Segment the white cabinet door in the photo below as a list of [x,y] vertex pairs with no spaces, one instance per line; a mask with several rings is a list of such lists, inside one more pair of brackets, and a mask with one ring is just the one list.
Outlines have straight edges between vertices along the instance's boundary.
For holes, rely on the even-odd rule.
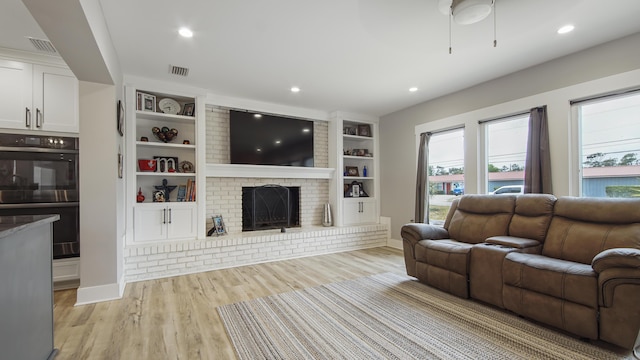
[[180,206],[181,204],[168,205],[168,212],[167,235],[169,239],[188,238],[195,238],[197,233],[196,226],[196,207],[190,204],[186,206]]
[[30,64],[19,62],[0,59],[0,128],[25,129],[30,129],[33,115],[31,111],[32,103],[32,67]]
[[134,212],[135,242],[143,242],[180,239],[195,239],[197,234],[197,223],[196,213],[197,207],[192,203],[154,203],[152,204],[145,204],[136,206]]
[[376,223],[378,222],[376,216],[377,212],[375,199],[369,198],[363,198],[357,199],[351,198],[353,199],[345,199],[343,209],[344,213],[343,220],[344,225],[352,225]]
[[375,200],[371,199],[367,199],[362,201],[360,216],[360,223],[378,223],[377,218],[376,214],[377,214],[376,204]]
[[33,93],[35,112],[33,115],[34,119],[35,128],[43,130],[75,133],[79,133],[79,98],[78,81],[70,70],[61,68],[41,66],[34,66],[33,79]]
[[135,242],[142,242],[167,239],[167,209],[163,206],[137,206],[134,213],[135,237]]

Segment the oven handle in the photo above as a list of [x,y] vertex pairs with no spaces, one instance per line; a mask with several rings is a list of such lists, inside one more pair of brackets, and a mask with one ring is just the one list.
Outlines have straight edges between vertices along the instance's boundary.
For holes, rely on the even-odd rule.
[[46,208],[69,207],[74,207],[79,206],[79,202],[60,202],[56,203],[30,203],[8,204],[0,204],[0,209],[13,209],[34,208]]
[[0,151],[26,152],[47,153],[61,153],[78,154],[80,150],[62,149],[37,148],[35,147],[18,147],[4,146],[0,146]]

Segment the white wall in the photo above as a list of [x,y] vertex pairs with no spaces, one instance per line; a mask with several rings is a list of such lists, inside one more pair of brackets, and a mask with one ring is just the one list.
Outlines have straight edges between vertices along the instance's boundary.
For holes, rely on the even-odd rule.
[[640,85],[640,33],[589,49],[500,78],[430,101],[382,117],[380,124],[381,144],[381,216],[391,217],[391,238],[400,239],[400,227],[414,218],[414,208],[417,152],[416,133],[461,125],[465,125],[465,192],[477,194],[479,187],[477,146],[478,142],[478,120],[519,112],[536,106],[547,105],[548,109],[552,158],[552,170],[554,193],[558,195],[575,195],[571,185],[571,126],[569,106],[569,100]]
[[122,187],[117,172],[117,149],[121,139],[115,128],[116,120],[116,93],[114,86],[80,81],[80,171],[80,197],[81,281],[76,300],[79,304],[117,298],[119,297],[123,274],[122,257],[123,246],[120,232],[124,228],[117,223],[123,209],[120,197]]

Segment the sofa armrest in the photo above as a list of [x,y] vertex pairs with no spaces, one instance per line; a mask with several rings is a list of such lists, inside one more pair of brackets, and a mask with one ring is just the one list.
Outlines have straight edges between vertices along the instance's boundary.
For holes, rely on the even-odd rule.
[[405,241],[409,241],[414,244],[422,240],[427,239],[437,240],[440,239],[445,239],[449,238],[449,234],[447,230],[442,227],[428,224],[420,223],[410,223],[404,225],[401,230],[401,236]]
[[485,240],[486,243],[494,244],[502,246],[507,247],[515,248],[520,250],[520,252],[536,254],[540,254],[542,245],[539,241],[527,238],[516,237],[512,236],[493,236]]
[[594,270],[598,273],[600,273],[607,269],[616,268],[631,268],[640,269],[640,249],[632,248],[613,248],[601,252],[593,258],[591,265]]
[[617,267],[606,269],[598,274],[599,295],[599,317],[600,339],[617,345],[627,349],[632,349],[640,345],[640,312],[637,305],[640,301],[640,268]]

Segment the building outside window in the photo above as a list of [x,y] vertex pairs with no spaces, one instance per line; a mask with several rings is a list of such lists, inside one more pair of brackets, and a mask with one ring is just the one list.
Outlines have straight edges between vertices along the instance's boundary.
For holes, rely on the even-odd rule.
[[580,164],[580,195],[584,197],[640,197],[640,91],[629,95],[615,96],[577,102],[574,106],[578,117]]
[[[482,124],[486,127],[486,147],[487,187],[486,192],[499,194],[505,192],[510,189],[516,189],[515,185],[520,186],[524,186],[524,170],[528,137],[528,131],[529,115],[528,113],[497,120],[489,121]],[[502,188],[506,186],[512,187]]]
[[429,144],[428,173],[429,209],[429,224],[443,224],[452,201],[456,196],[464,194],[464,128],[458,129],[435,133],[431,137]]

